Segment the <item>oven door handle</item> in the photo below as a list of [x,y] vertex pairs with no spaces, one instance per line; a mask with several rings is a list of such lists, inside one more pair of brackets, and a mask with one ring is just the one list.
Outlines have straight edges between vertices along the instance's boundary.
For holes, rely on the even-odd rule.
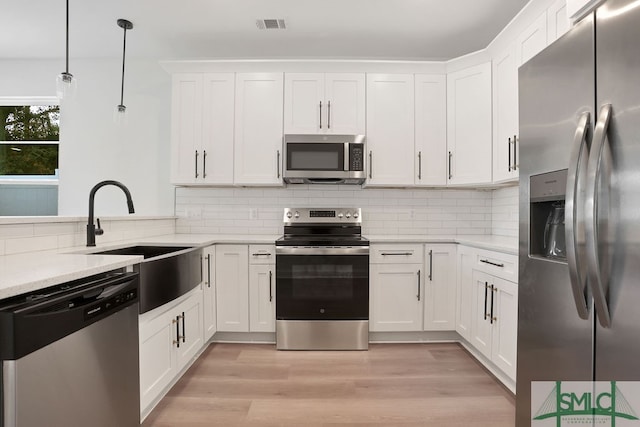
[[351,256],[353,255],[358,256],[369,255],[369,246],[362,246],[358,247],[276,247],[276,255],[291,255],[295,256],[300,255],[347,255]]

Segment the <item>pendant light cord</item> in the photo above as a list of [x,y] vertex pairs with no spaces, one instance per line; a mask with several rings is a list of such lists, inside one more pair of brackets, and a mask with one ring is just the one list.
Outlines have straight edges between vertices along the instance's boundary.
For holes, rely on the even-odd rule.
[[65,73],[68,74],[69,72],[69,0],[66,0],[66,69]]
[[125,25],[124,30],[123,53],[122,71],[121,92],[121,101],[120,105],[124,105],[123,103],[124,85],[125,67],[126,39],[126,35],[127,29]]

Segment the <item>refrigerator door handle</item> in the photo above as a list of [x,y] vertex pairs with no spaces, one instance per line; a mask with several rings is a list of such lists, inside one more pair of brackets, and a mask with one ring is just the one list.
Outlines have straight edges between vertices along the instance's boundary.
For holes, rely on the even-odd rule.
[[569,269],[571,288],[574,300],[579,317],[583,319],[589,319],[589,310],[587,305],[586,282],[583,272],[585,258],[584,251],[584,221],[581,200],[584,193],[584,173],[588,157],[588,149],[587,140],[590,124],[590,112],[585,112],[580,117],[575,133],[567,178],[565,209],[565,232],[567,259]]
[[587,184],[585,202],[585,228],[587,252],[587,270],[589,282],[593,293],[594,304],[597,311],[597,316],[602,327],[607,328],[611,327],[611,318],[606,297],[608,290],[608,278],[603,275],[600,261],[598,227],[598,210],[599,206],[598,194],[600,177],[604,174],[607,178],[611,175],[607,162],[603,162],[603,156],[608,140],[607,136],[611,115],[611,104],[604,104],[600,110],[598,120],[595,127],[591,154],[589,158],[587,174]]

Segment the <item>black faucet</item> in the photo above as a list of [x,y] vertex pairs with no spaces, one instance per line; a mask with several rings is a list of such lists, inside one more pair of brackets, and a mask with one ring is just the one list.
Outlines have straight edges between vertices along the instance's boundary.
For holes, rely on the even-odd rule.
[[95,241],[95,236],[103,234],[103,231],[100,227],[100,223],[98,218],[98,228],[96,229],[94,222],[94,204],[95,194],[99,188],[108,185],[113,185],[122,189],[126,196],[129,214],[134,214],[134,207],[130,192],[127,187],[118,181],[111,180],[107,180],[98,183],[91,189],[89,199],[89,214],[87,228],[87,247],[91,247],[96,246]]

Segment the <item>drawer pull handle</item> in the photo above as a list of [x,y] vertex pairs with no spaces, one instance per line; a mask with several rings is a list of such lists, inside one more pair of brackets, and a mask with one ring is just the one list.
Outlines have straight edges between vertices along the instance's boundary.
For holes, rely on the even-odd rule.
[[488,260],[481,259],[480,262],[484,263],[498,267],[503,268],[504,266],[504,264],[502,263],[495,263]]
[[414,254],[411,252],[406,252],[388,253],[384,253],[384,252],[380,254],[383,256],[410,256]]
[[271,256],[271,253],[254,253],[251,255],[256,257],[260,256]]

